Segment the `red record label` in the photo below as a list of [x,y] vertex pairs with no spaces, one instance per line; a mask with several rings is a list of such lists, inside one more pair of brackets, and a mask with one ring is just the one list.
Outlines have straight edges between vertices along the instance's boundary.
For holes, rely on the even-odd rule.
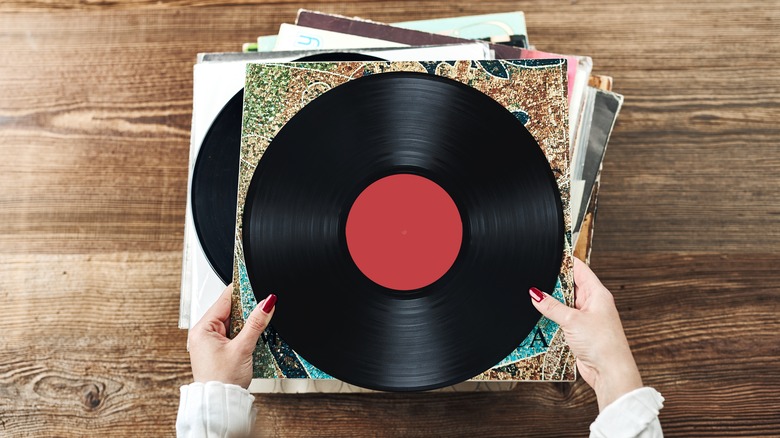
[[362,273],[377,284],[394,290],[407,291],[422,288],[441,278],[451,267],[458,255],[463,238],[462,220],[456,205],[448,193],[436,183],[424,177],[411,174],[395,174],[380,179],[369,185],[357,198],[351,208],[346,223],[346,239],[350,255]]

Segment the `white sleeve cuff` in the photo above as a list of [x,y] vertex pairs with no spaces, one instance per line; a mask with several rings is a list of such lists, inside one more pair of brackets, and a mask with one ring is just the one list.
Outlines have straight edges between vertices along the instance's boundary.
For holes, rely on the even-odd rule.
[[180,387],[180,402],[176,424],[177,437],[226,437],[247,436],[251,431],[255,416],[252,409],[254,398],[246,389],[236,385],[212,381],[204,383],[197,382]]
[[591,438],[623,437],[660,438],[664,436],[658,418],[659,411],[663,406],[664,398],[655,389],[648,387],[643,387],[625,394],[607,406],[590,426]]

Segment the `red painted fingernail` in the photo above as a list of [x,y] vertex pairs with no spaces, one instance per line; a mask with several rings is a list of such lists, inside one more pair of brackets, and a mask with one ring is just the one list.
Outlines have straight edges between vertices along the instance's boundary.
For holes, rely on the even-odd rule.
[[274,307],[277,300],[277,299],[276,295],[272,294],[271,294],[264,300],[264,304],[262,308],[262,312],[268,314]]
[[529,293],[534,301],[539,302],[540,302],[544,299],[544,295],[542,291],[535,287],[531,287],[529,290]]

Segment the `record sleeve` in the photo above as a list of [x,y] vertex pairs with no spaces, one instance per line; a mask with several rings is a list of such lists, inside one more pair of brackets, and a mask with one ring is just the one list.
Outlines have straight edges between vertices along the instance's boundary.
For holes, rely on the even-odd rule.
[[[248,64],[246,79],[236,222],[235,256],[233,278],[234,284],[231,335],[238,333],[257,301],[250,282],[243,245],[244,210],[254,173],[274,138],[292,118],[311,102],[350,81],[368,76],[394,72],[413,72],[450,79],[477,90],[497,102],[521,122],[536,141],[549,165],[560,196],[563,230],[561,264],[551,292],[554,297],[570,306],[574,303],[572,275],[569,158],[569,142],[567,137],[566,60],[527,59],[494,61],[368,62],[274,64]],[[541,316],[516,348],[488,369],[474,375],[471,380],[508,381],[573,381],[576,376],[575,360],[564,340],[559,325]],[[254,362],[254,377],[266,379],[283,378],[332,379],[330,375],[317,368],[285,343],[279,334],[270,326],[255,351]]]
[[[431,32],[405,28],[365,19],[354,18],[333,14],[301,9],[298,14],[295,25],[387,41],[387,42],[415,45],[445,44],[462,43],[472,41],[465,38]],[[525,59],[530,58],[537,59],[544,58],[559,59],[563,58],[567,59],[568,93],[567,97],[571,101],[576,100],[578,96],[584,92],[584,85],[577,82],[587,82],[592,62],[590,58],[577,56],[556,54],[501,44],[490,43],[489,47],[494,51],[496,59]],[[587,67],[587,72],[580,72]],[[578,81],[576,77],[584,77]]]
[[[472,39],[488,40],[492,37],[520,37],[524,43],[524,47],[528,47],[528,41],[525,17],[522,11],[478,15],[431,19],[391,23],[392,26],[408,29]],[[266,35],[257,37],[256,46],[256,51],[260,52],[273,50],[278,35]]]

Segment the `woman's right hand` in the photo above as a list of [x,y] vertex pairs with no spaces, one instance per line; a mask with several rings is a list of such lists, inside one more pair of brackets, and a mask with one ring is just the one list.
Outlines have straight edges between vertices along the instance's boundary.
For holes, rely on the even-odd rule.
[[567,343],[577,358],[577,367],[584,380],[593,388],[597,396],[600,411],[622,395],[643,386],[639,372],[631,352],[612,296],[586,264],[575,258],[574,262],[575,300],[575,308],[571,308],[561,303],[551,296],[535,288],[528,290],[534,306],[545,316],[561,326]]

